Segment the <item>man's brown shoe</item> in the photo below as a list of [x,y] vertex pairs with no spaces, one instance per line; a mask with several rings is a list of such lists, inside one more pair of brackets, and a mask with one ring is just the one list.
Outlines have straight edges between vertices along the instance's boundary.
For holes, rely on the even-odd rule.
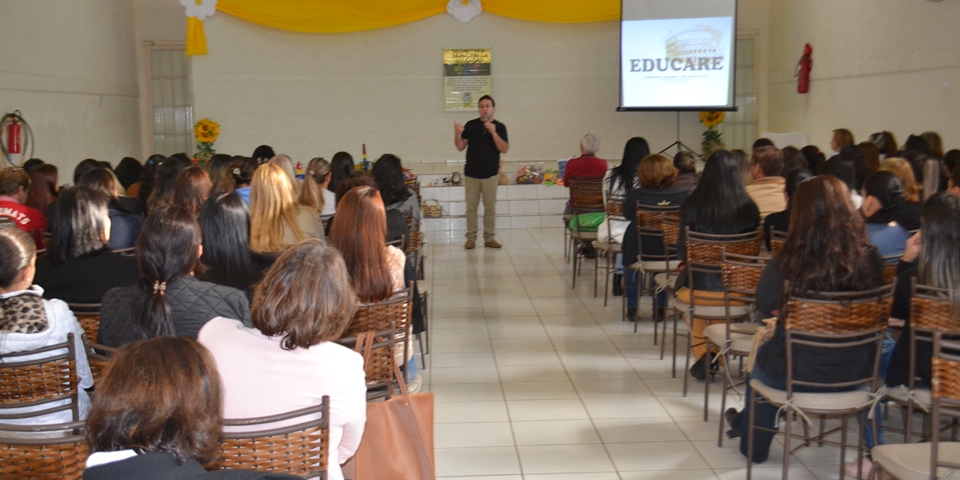
[[502,245],[496,241],[494,240],[487,240],[489,241],[485,241],[484,246],[488,248],[493,248],[498,249],[502,247]]
[[474,249],[476,245],[476,242],[473,240],[467,240],[465,244],[464,243],[464,248],[469,250],[470,249]]

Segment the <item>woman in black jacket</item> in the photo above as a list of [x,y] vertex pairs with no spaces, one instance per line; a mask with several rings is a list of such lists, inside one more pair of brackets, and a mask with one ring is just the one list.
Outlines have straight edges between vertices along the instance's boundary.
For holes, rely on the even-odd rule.
[[162,335],[175,335],[195,338],[205,323],[216,316],[241,320],[244,325],[251,326],[248,299],[241,290],[195,279],[194,275],[201,267],[198,259],[202,253],[202,237],[198,223],[191,213],[177,208],[163,208],[148,216],[137,244],[136,257],[140,272],[139,282],[132,286],[110,290],[104,297],[101,309],[101,320],[98,343],[113,346]]
[[[680,234],[677,245],[677,255],[680,261],[686,261],[686,227],[695,232],[709,234],[737,234],[755,231],[760,226],[760,215],[758,207],[746,192],[740,173],[739,165],[729,151],[719,150],[709,156],[697,187],[680,207]],[[707,325],[707,321],[695,318],[692,323],[692,332],[694,344],[693,351],[698,360],[691,369],[693,376],[701,379],[705,377],[706,367],[706,347],[703,332]],[[716,291],[718,299],[722,299],[722,284],[719,274],[699,274],[693,276],[698,296],[700,291]],[[690,303],[691,290],[684,284],[677,292],[677,298],[680,302]],[[687,275],[680,275],[681,283],[686,279]]]
[[56,204],[57,221],[53,223],[52,237],[46,253],[37,258],[35,283],[43,288],[45,298],[55,298],[74,303],[100,303],[105,293],[112,288],[134,284],[138,276],[136,263],[133,258],[110,252],[108,246],[111,236],[108,196],[85,185],[64,190]]
[[145,209],[139,199],[125,197],[121,198],[118,194],[118,188],[117,181],[113,173],[104,168],[97,168],[87,172],[80,178],[79,185],[84,185],[100,191],[109,197],[108,210],[111,222],[109,248],[113,250],[121,250],[135,246],[143,221],[141,214],[145,213]]
[[[853,207],[848,190],[842,181],[831,175],[821,175],[803,182],[796,192],[786,241],[783,248],[765,268],[756,291],[757,307],[763,317],[777,316],[784,295],[814,295],[821,292],[851,292],[870,290],[883,284],[882,258],[869,241],[862,217]],[[782,318],[779,318],[773,338],[758,349],[754,367],[749,376],[775,388],[786,389],[786,336]],[[872,368],[871,354],[849,349],[841,349],[820,356],[822,361],[810,366],[817,369],[818,381],[828,382],[855,370],[858,374],[865,368]],[[747,456],[747,438],[748,408],[738,414],[734,411],[725,412],[731,419],[731,437],[741,436],[740,452]],[[753,461],[761,464],[767,459],[774,432],[756,430],[754,434]],[[756,407],[755,426],[773,430],[776,421],[777,407],[762,403]],[[799,363],[794,377],[803,377],[805,364]],[[789,280],[791,292],[783,292],[784,280]],[[748,379],[745,399],[749,397],[751,388]]]

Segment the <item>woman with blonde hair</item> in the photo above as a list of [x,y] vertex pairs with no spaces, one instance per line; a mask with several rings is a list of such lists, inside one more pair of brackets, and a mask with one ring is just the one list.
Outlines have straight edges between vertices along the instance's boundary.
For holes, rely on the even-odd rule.
[[891,157],[883,161],[880,166],[879,171],[885,171],[890,172],[899,178],[902,184],[902,192],[905,198],[904,206],[896,221],[905,229],[912,231],[920,228],[920,218],[922,210],[921,187],[917,184],[913,170],[910,164],[906,159],[897,157]]
[[292,159],[288,156],[284,154],[280,154],[270,158],[269,164],[280,166],[290,179],[295,195],[299,194],[301,187],[297,179]]
[[298,200],[299,205],[310,207],[318,211],[321,217],[327,217],[335,214],[336,210],[335,194],[328,189],[331,181],[332,171],[330,163],[320,157],[316,157],[309,162],[306,174]]
[[309,207],[298,205],[294,200],[293,187],[289,177],[280,166],[273,164],[266,164],[257,169],[253,176],[250,191],[250,218],[251,224],[250,249],[257,253],[279,253],[307,238],[324,238],[323,227],[315,210]]

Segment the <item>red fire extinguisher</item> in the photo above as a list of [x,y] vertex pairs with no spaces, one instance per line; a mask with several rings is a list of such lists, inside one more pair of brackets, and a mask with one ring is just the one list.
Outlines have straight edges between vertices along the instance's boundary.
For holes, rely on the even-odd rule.
[[798,85],[797,89],[798,93],[805,94],[809,92],[810,73],[812,66],[812,46],[808,43],[804,46],[803,54],[798,63],[795,76],[798,76]]
[[8,143],[7,148],[7,152],[11,154],[18,154],[22,153],[22,145],[21,141],[22,127],[20,123],[21,119],[18,117],[14,117],[8,125],[7,138]]
[[0,166],[12,165],[16,164],[13,155],[17,155],[23,158],[29,158],[33,153],[33,136],[29,125],[23,118],[19,110],[12,113],[5,114],[0,120],[0,153],[2,153],[2,161],[0,161]]

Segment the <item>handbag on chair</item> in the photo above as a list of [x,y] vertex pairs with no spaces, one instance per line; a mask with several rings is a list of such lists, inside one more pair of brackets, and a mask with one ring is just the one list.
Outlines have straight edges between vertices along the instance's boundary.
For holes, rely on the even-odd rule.
[[[367,403],[367,419],[364,434],[355,456],[345,464],[343,470],[345,478],[355,480],[432,480],[436,478],[435,470],[433,432],[434,416],[434,393],[408,394],[405,380],[398,366],[394,364],[395,379],[399,387],[399,394],[381,402]],[[373,331],[358,334],[356,350],[362,354],[366,363],[374,338]]]

